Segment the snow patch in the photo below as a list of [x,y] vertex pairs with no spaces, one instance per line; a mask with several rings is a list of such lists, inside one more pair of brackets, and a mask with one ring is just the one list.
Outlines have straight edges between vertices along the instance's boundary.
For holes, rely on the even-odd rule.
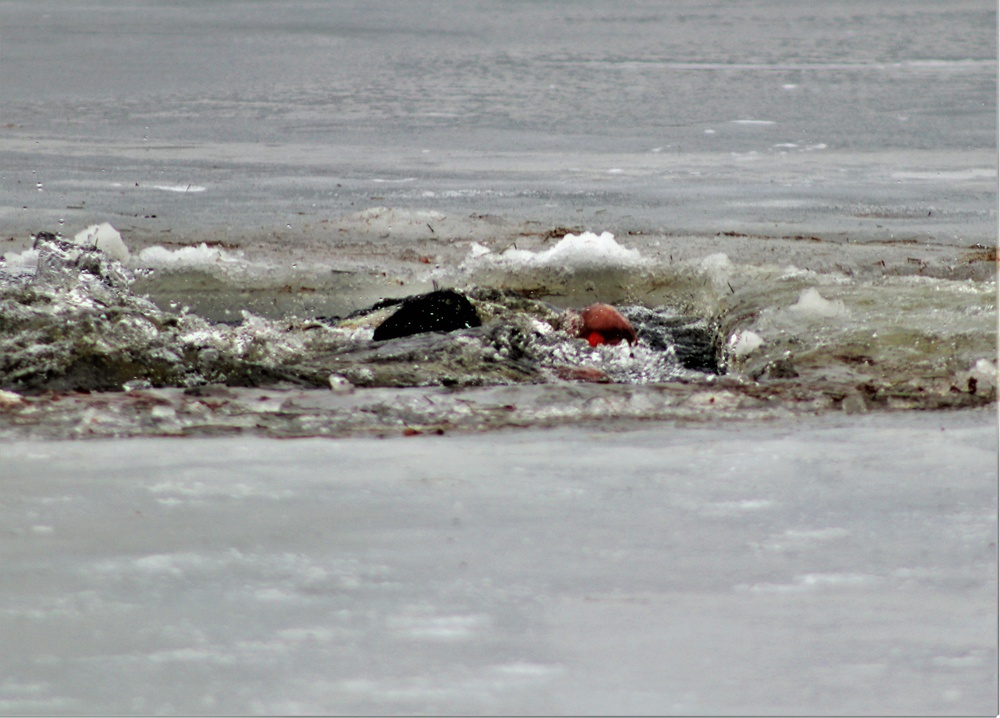
[[511,676],[533,678],[546,678],[550,676],[564,672],[565,668],[560,665],[554,665],[524,662],[523,661],[493,666],[494,671],[501,674]]
[[468,615],[436,616],[399,616],[388,619],[389,628],[410,638],[417,639],[445,641],[465,640],[489,626],[491,622],[488,616],[481,614]]
[[134,567],[143,573],[154,574],[163,574],[175,576],[183,575],[186,571],[203,569],[209,561],[202,555],[191,553],[178,553],[176,554],[159,554],[146,556],[135,560]]
[[997,176],[997,170],[990,168],[970,168],[963,170],[913,171],[897,171],[891,173],[891,178],[900,180],[933,181],[937,180],[956,181],[995,180]]
[[332,628],[328,626],[309,626],[311,627],[291,628],[279,630],[276,635],[281,641],[303,642],[331,643],[337,640],[342,640],[348,632],[340,628]]
[[253,595],[257,601],[268,603],[293,603],[299,601],[300,597],[293,593],[283,589],[274,587],[267,587],[256,590]]
[[198,193],[206,191],[207,188],[203,186],[190,184],[173,184],[169,185],[151,185],[150,187],[156,190],[180,193]]
[[769,499],[752,498],[739,500],[710,502],[703,503],[683,501],[677,502],[682,506],[707,517],[727,517],[744,515],[749,512],[756,512],[774,508],[775,502]]
[[851,535],[849,530],[839,527],[829,527],[820,529],[790,529],[766,541],[755,544],[756,548],[770,552],[800,551],[818,548],[827,542],[846,538]]
[[154,663],[192,663],[206,665],[232,665],[237,663],[238,657],[221,649],[210,647],[186,647],[154,652],[147,655],[146,659]]
[[737,586],[738,589],[754,592],[775,593],[793,593],[813,591],[825,588],[833,589],[842,588],[851,588],[869,585],[875,580],[875,576],[855,573],[808,573],[796,577],[792,582],[783,584],[765,583]]
[[822,541],[847,537],[851,533],[844,528],[836,527],[831,527],[822,529],[810,529],[800,530],[790,529],[785,531],[784,535],[787,539],[799,541]]

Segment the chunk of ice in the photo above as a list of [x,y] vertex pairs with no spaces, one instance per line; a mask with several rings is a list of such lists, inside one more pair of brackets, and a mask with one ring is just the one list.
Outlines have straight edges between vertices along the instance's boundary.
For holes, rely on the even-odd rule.
[[130,253],[119,233],[110,223],[105,222],[98,224],[92,225],[77,233],[72,240],[75,244],[88,248],[97,248],[113,259],[127,263],[130,258]]
[[744,357],[750,354],[757,349],[763,344],[763,340],[757,333],[747,330],[738,331],[731,335],[727,343],[732,354],[736,357]]
[[182,247],[176,250],[169,250],[159,245],[155,245],[142,250],[138,256],[138,263],[146,267],[168,267],[172,268],[187,267],[200,267],[213,266],[222,263],[242,261],[236,256],[218,247],[210,247],[204,242],[197,246]]
[[5,253],[0,260],[0,266],[4,266],[9,272],[16,273],[34,273],[37,267],[39,254],[37,249],[32,248],[21,252],[13,252]]
[[638,250],[626,248],[619,244],[611,232],[604,232],[598,235],[588,231],[579,235],[567,234],[554,246],[544,251],[534,252],[527,250],[512,249],[500,254],[484,253],[482,245],[474,244],[469,256],[469,260],[499,265],[512,266],[558,268],[572,270],[605,267],[638,267],[648,262]]

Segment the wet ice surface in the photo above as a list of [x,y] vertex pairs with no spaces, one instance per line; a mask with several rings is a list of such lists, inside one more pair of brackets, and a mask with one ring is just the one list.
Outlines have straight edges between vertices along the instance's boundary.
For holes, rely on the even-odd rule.
[[996,711],[996,416],[986,412],[878,415],[703,427],[649,424],[623,432],[571,429],[441,437],[323,440],[210,439],[5,443],[1,631],[4,637],[0,705],[4,713],[168,713],[807,714],[989,714]]

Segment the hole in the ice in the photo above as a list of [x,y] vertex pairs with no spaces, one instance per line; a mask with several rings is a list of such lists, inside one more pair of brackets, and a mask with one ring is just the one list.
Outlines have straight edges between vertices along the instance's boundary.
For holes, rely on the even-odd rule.
[[[480,287],[458,292],[444,289],[421,296],[422,301],[385,299],[341,319],[266,318],[245,312],[241,321],[215,322],[167,303],[159,306],[132,291],[134,274],[99,250],[39,234],[37,274],[5,287],[2,322],[11,341],[4,365],[3,386],[17,390],[115,390],[127,386],[189,387],[210,382],[235,386],[329,386],[329,376],[336,375],[360,387],[473,386],[574,381],[625,384],[648,384],[720,373],[718,331],[713,320],[630,304],[606,309],[626,327],[606,325],[597,341],[569,325],[585,315],[512,291]],[[426,324],[414,333],[412,324]]]

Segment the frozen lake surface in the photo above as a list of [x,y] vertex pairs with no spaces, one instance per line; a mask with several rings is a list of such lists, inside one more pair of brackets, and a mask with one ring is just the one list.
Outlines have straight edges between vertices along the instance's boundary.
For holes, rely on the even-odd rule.
[[388,439],[299,440],[209,439],[7,443],[3,446],[2,673],[0,708],[4,713],[335,714],[926,714],[987,715],[997,712],[996,415],[982,410],[700,426],[640,425],[614,432],[585,428]]
[[[28,0],[0,3],[0,526],[0,713],[308,713],[993,714],[997,713],[997,6],[988,0],[847,2],[496,3],[162,2]],[[374,343],[375,303],[440,287],[459,288],[475,301],[483,328]],[[637,345],[593,348],[559,329],[561,312],[597,301],[615,303],[638,327]],[[682,366],[694,339],[715,367]],[[34,236],[45,231],[107,252]]]
[[501,8],[471,0],[442,8],[432,3],[254,2],[136,3],[39,0],[4,3],[0,15],[5,76],[0,102],[3,163],[0,198],[5,237],[111,221],[133,242],[279,242],[288,257],[303,248],[313,260],[349,237],[330,232],[324,222],[374,206],[433,209],[455,216],[498,215],[515,224],[533,221],[546,225],[714,238],[718,232],[819,236],[832,241],[910,240],[963,245],[994,242],[996,217],[996,7],[986,0],[884,2],[712,4],[696,1],[611,7],[546,1]]

